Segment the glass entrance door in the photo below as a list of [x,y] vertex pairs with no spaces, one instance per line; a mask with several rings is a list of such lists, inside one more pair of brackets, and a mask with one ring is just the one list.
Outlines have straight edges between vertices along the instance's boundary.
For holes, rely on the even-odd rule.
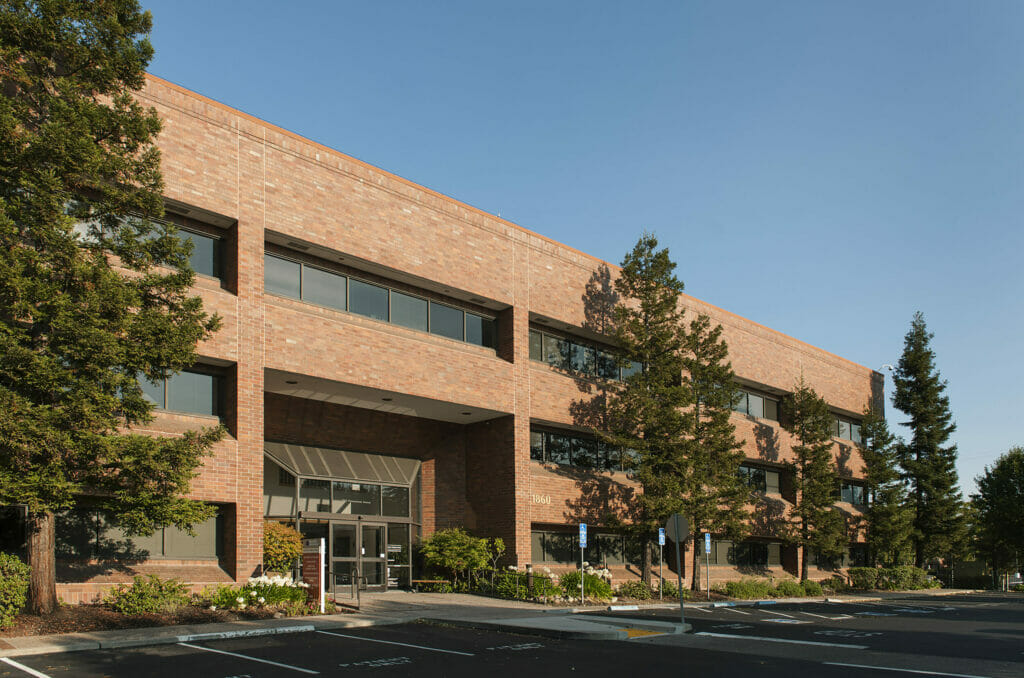
[[357,546],[359,542],[359,525],[355,523],[332,521],[331,526],[331,542],[330,546],[331,560],[331,570],[333,574],[333,581],[335,589],[342,587],[350,587],[356,572],[359,567],[359,554]]
[[384,589],[387,583],[386,574],[386,526],[381,524],[372,524],[362,523],[361,528],[361,571],[368,589]]

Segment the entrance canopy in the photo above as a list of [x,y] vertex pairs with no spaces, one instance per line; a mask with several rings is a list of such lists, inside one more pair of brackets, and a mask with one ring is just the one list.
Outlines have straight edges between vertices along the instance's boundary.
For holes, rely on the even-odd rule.
[[363,453],[308,446],[266,442],[265,453],[294,476],[350,480],[361,482],[375,482],[412,485],[419,474],[421,462],[415,459]]

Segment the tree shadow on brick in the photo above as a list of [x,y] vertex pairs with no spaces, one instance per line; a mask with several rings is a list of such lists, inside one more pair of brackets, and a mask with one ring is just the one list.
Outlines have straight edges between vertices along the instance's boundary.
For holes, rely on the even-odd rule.
[[841,477],[849,478],[855,476],[850,466],[850,462],[853,456],[853,447],[847,444],[839,443],[838,446],[839,450],[836,461],[838,472]]
[[776,428],[763,423],[755,423],[753,428],[756,448],[761,458],[767,461],[776,462],[780,461],[780,439],[778,431]]
[[139,547],[128,537],[115,537],[107,532],[108,518],[99,511],[92,509],[80,509],[66,512],[60,515],[55,547],[57,579],[63,582],[84,582],[96,577],[117,573],[131,575],[136,573],[134,566],[149,558],[149,551]]
[[750,526],[751,534],[760,537],[769,537],[785,539],[787,535],[786,521],[788,504],[781,499],[761,495],[755,497]]

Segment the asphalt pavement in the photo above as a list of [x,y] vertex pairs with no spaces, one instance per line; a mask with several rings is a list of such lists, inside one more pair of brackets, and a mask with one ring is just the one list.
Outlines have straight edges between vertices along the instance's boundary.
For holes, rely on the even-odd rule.
[[[402,615],[424,618],[432,611],[420,598],[389,599],[392,610],[375,620],[388,625],[348,627],[326,619],[248,629],[254,633],[272,630],[273,634],[218,638],[214,635],[163,635],[159,645],[132,646],[133,638],[111,636],[98,650],[0,657],[0,678],[122,677],[173,678],[263,678],[304,675],[330,676],[379,671],[398,676],[478,676],[569,675],[582,671],[602,676],[648,672],[698,672],[726,676],[842,676],[927,675],[966,678],[1024,677],[1024,596],[976,594],[836,603],[813,602],[685,608],[693,633],[678,633],[678,606],[639,610],[538,613],[537,608],[513,607],[502,610],[474,600],[475,610],[433,609],[434,622],[411,622]],[[564,631],[594,628],[615,631],[620,642],[576,639]]]

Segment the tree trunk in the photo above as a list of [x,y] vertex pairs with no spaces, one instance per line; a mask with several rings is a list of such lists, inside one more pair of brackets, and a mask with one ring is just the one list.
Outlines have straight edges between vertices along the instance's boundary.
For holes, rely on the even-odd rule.
[[642,545],[641,564],[641,578],[643,582],[649,586],[651,585],[652,575],[652,561],[651,544],[647,539],[643,539]]
[[43,615],[52,613],[57,607],[55,583],[55,518],[52,512],[30,513],[28,517],[28,562],[31,568],[29,591],[29,611],[34,614]]
[[805,581],[809,578],[808,546],[805,544],[801,546],[801,582]]
[[700,578],[701,568],[700,557],[702,550],[703,540],[699,531],[695,531],[693,537],[693,556],[692,560],[693,568],[691,590],[696,592],[701,590],[701,576]]

